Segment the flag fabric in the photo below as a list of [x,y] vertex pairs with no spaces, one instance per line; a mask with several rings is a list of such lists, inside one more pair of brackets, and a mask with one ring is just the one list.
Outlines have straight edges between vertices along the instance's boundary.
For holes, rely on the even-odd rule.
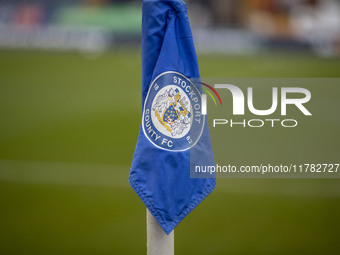
[[188,18],[186,4],[180,0],[142,0],[142,121],[129,178],[129,183],[158,222],[166,234],[170,233],[186,215],[190,213],[216,186],[216,178],[192,178],[190,171],[196,165],[214,165],[214,161],[207,121],[205,116],[201,114],[201,96],[199,84],[199,74],[198,63]]

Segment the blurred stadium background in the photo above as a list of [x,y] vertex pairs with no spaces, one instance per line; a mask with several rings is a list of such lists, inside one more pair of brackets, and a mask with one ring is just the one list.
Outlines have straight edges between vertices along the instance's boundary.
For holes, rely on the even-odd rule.
[[[129,186],[127,180],[131,161],[140,125],[140,40],[141,9],[139,1],[72,0],[0,1],[0,230],[0,254],[146,254],[145,207]],[[228,77],[339,77],[340,63],[340,1],[322,0],[201,0],[187,2],[200,64],[201,76],[208,79]],[[340,249],[338,238],[340,233],[340,180],[277,179],[273,180],[219,179],[217,189],[180,224],[175,233],[175,254],[337,254]],[[241,158],[238,151],[228,150],[227,158]],[[242,143],[242,137],[231,136],[228,144]],[[279,153],[274,141],[266,141],[266,145],[273,148],[272,153]],[[323,150],[327,143],[315,145],[314,150]],[[339,145],[339,135],[331,138]],[[340,155],[339,149],[334,147],[333,153]]]
[[[338,1],[332,0],[238,0],[198,0],[196,1],[188,1],[190,18],[197,43],[196,47],[200,52],[247,53],[263,49],[287,48],[315,52],[323,56],[340,55],[340,5]],[[138,45],[140,36],[141,10],[139,1],[133,0],[39,0],[32,1],[17,0],[1,0],[0,5],[0,47],[7,48],[35,48],[40,49],[63,50],[103,51],[117,45]]]

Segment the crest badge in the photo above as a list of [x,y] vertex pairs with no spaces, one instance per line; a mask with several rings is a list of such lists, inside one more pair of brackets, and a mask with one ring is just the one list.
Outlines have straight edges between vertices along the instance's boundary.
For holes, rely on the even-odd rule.
[[142,125],[144,133],[148,140],[157,147],[165,150],[178,151],[183,151],[188,149],[195,145],[199,139],[203,130],[205,118],[201,113],[201,94],[195,85],[185,76],[176,72],[170,71],[161,74],[153,81],[150,87],[144,104]]

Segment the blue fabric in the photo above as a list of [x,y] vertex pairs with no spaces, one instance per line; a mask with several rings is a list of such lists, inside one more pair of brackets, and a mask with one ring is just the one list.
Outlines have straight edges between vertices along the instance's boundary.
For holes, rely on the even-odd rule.
[[[200,78],[197,59],[187,13],[186,4],[180,0],[168,0],[164,1],[148,0],[142,0],[142,7],[143,16],[142,21],[142,107],[144,111],[142,122],[130,172],[129,180],[130,184],[135,191],[166,233],[169,234],[185,216],[191,212],[215,187],[216,183],[215,178],[204,179],[200,178],[190,178],[190,167],[196,164],[203,165],[214,165],[214,162],[207,121],[203,122],[201,135],[195,144],[189,149],[184,150],[178,145],[181,150],[165,149],[158,146],[144,131],[150,122],[146,122],[145,108],[152,93],[157,93],[156,89],[151,88],[154,80],[161,88],[169,83],[169,79],[179,73],[176,79],[183,76],[196,80]],[[162,119],[175,116],[169,113],[175,109],[171,105]],[[184,138],[172,139],[177,144],[181,144]],[[183,110],[181,105],[173,121],[178,120],[179,112]],[[193,118],[194,114],[190,112],[186,117]],[[170,71],[177,72],[164,75],[162,74]],[[158,132],[156,126],[152,125],[153,129]],[[181,89],[174,90],[176,94]],[[185,94],[183,88],[182,97]],[[191,130],[192,135],[196,132]]]

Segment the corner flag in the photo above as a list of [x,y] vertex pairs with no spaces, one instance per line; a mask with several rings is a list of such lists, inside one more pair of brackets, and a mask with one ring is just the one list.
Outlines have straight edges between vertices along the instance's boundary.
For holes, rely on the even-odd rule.
[[199,84],[199,74],[198,63],[188,18],[186,4],[180,0],[142,0],[142,106],[143,110],[141,126],[131,168],[129,179],[130,184],[165,232],[169,234],[185,216],[189,214],[215,187],[216,183],[215,178],[191,178],[190,171],[194,165],[214,165],[214,161],[206,116],[201,114],[201,96]]

